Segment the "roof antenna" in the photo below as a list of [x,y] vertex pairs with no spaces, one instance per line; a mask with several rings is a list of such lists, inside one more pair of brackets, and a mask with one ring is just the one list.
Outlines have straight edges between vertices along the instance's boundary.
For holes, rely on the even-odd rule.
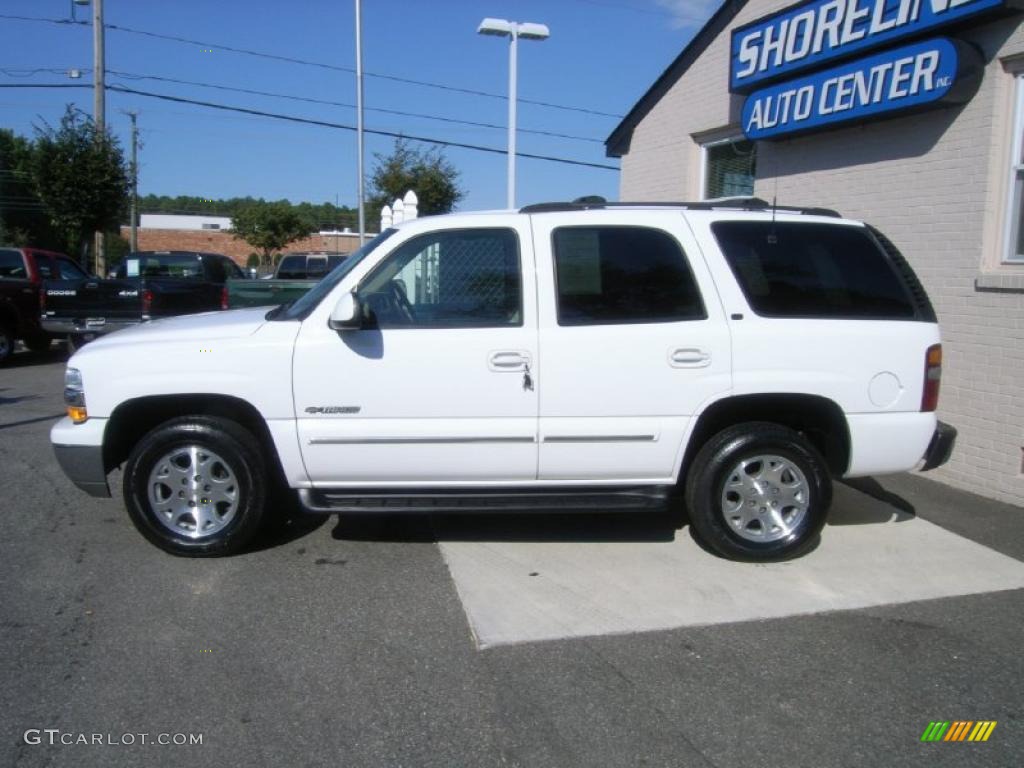
[[776,198],[773,193],[772,206],[771,230],[767,236],[767,243],[771,245],[776,245],[778,241],[775,225],[776,225],[776,214],[777,210],[776,205]]

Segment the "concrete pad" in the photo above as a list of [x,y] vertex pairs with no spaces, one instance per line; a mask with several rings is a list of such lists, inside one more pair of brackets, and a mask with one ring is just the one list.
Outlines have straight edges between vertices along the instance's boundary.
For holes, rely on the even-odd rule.
[[995,591],[1024,588],[1024,564],[840,484],[831,517],[818,548],[796,561],[773,564],[743,564],[726,561],[700,549],[685,528],[667,541],[595,541],[582,527],[576,541],[571,535],[555,541],[530,540],[530,526],[539,522],[537,517],[515,520],[518,535],[512,540],[499,529],[485,527],[475,534],[439,521],[438,539],[479,647],[593,635],[614,634],[774,618]]

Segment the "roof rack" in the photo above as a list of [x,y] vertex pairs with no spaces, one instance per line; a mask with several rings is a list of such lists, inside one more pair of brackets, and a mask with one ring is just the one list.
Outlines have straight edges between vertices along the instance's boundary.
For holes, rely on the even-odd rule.
[[594,198],[581,198],[572,202],[551,202],[529,205],[520,209],[519,213],[542,213],[575,211],[599,209],[636,207],[659,208],[683,208],[689,210],[702,210],[735,209],[747,211],[775,211],[841,218],[838,212],[829,208],[775,205],[756,197],[733,197],[694,202],[670,202],[658,201],[636,202],[615,202],[599,201]]

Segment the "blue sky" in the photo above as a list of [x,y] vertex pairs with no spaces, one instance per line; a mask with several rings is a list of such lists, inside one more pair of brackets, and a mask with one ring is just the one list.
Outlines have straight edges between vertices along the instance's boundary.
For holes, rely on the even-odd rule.
[[[623,116],[716,8],[719,0],[363,0],[364,70],[497,94],[507,93],[507,41],[474,33],[483,16],[547,23],[552,32],[548,41],[519,43],[519,97]],[[112,92],[107,97],[107,120],[127,148],[129,123],[124,111],[137,109],[143,146],[140,156],[140,193],[212,197],[251,196],[356,205],[356,141],[354,132],[284,122]],[[107,33],[107,67],[108,82],[159,93],[354,125],[356,110],[130,77],[143,74],[355,104],[353,74],[227,52],[110,29]],[[105,0],[106,23],[346,67],[354,66],[353,0]],[[71,83],[63,70],[92,66],[92,39],[89,27],[0,19],[0,83]],[[506,126],[507,101],[368,77],[365,81],[365,107],[405,111]],[[518,204],[596,194],[618,198],[618,172],[519,158]],[[70,101],[92,113],[92,90],[0,89],[0,125],[29,136],[40,119],[55,123]],[[459,207],[464,210],[505,207],[506,156],[452,148],[445,152],[459,170],[467,195]],[[493,129],[366,111],[366,127],[500,148],[506,145],[505,128]],[[519,102],[519,127],[603,140],[619,121],[615,118]],[[519,132],[518,150],[617,166],[604,155],[603,143]],[[0,14],[68,19],[70,0],[4,0]],[[389,152],[393,139],[367,136],[367,168],[372,167],[374,152]],[[91,10],[78,8],[79,19],[88,18]]]

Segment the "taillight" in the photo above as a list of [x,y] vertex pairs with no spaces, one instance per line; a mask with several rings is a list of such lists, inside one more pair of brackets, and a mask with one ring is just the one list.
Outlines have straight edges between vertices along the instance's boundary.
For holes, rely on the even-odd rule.
[[921,412],[934,412],[937,408],[939,396],[942,365],[942,349],[939,343],[928,348],[926,355],[924,382],[921,407]]
[[142,314],[149,314],[150,312],[153,299],[153,292],[146,288],[142,293]]
[[228,310],[228,289],[226,285],[222,287],[221,295],[221,299],[220,306],[221,310]]

